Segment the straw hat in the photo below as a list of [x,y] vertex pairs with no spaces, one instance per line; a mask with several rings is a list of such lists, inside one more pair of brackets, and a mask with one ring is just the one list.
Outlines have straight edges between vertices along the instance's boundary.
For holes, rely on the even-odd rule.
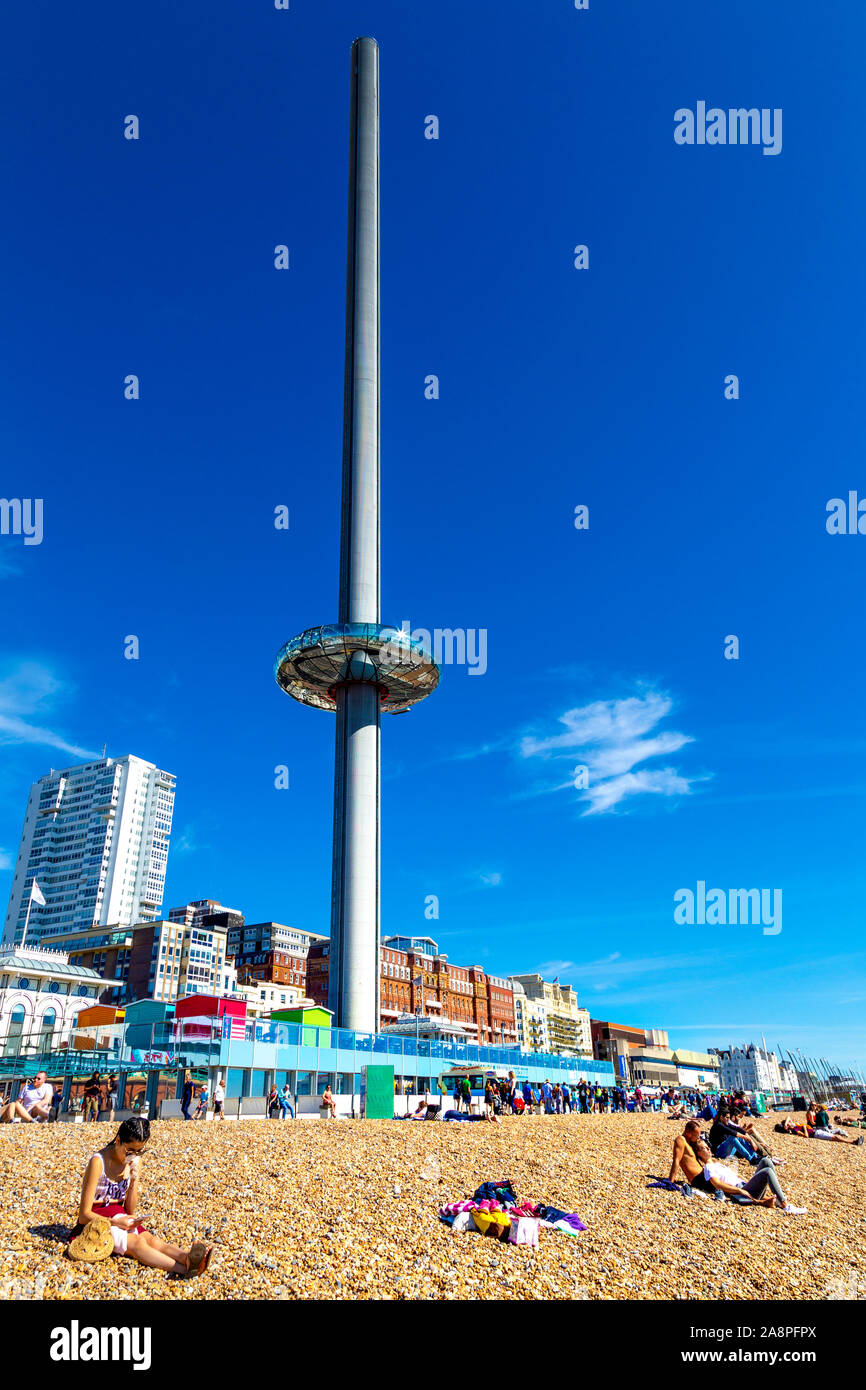
[[87,1262],[99,1262],[111,1256],[114,1250],[114,1242],[111,1224],[105,1217],[96,1217],[87,1223],[82,1232],[71,1241],[66,1251],[70,1258]]

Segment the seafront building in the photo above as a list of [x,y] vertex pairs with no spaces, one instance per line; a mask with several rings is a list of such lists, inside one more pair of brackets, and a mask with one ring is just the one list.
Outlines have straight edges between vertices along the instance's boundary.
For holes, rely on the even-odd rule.
[[231,998],[242,1000],[247,1004],[247,1018],[268,1019],[286,1009],[302,1008],[316,1003],[306,996],[303,990],[292,986],[267,983],[263,984],[245,984],[237,983],[232,993]]
[[527,995],[520,981],[512,977],[510,981],[513,993],[516,1031],[519,1045],[523,1050],[533,1052],[548,1052],[550,1047],[547,1019],[547,1008],[543,999],[532,998]]
[[154,923],[137,925],[133,931],[129,962],[126,997],[130,1001],[148,998],[165,1001],[174,1001],[188,994],[209,994],[218,988],[226,962],[226,932],[219,927],[187,926],[184,922],[161,920]]
[[618,1079],[628,1084],[658,1087],[676,1087],[680,1084],[677,1065],[669,1045],[667,1032],[659,1029],[648,1029],[601,1020],[591,1019],[591,1030],[594,1056],[612,1062]]
[[306,954],[310,947],[327,941],[328,937],[320,933],[306,931],[280,923],[271,921],[247,923],[242,920],[240,924],[230,924],[227,929],[227,954],[234,958],[260,952],[279,951],[297,955]]
[[168,920],[191,927],[219,925],[227,932],[235,926],[244,927],[244,915],[236,909],[226,907],[215,900],[206,899],[202,900],[194,900],[182,906],[169,909]]
[[511,986],[520,986],[527,1003],[521,1003],[524,1031],[528,1041],[538,1039],[558,1053],[588,1057],[593,1055],[590,1016],[588,1011],[579,1007],[577,993],[573,986],[560,984],[558,980],[546,981],[539,973],[511,975]]
[[720,1089],[720,1076],[717,1058],[709,1052],[704,1053],[681,1049],[675,1049],[671,1057],[676,1067],[679,1087],[686,1088],[693,1088],[703,1091]]
[[[516,1046],[518,1041],[514,1012],[513,992],[508,979],[486,973],[480,965],[453,965],[432,937],[396,935],[383,938],[380,945],[380,1027],[391,1024],[407,1014],[438,1018],[461,1025],[466,1035],[481,1045]],[[307,960],[307,991],[310,997],[325,1005],[329,997],[330,941],[310,948]]]
[[62,770],[52,770],[31,786],[3,932],[3,945],[24,944],[49,944],[59,936],[110,924],[120,927],[157,918],[162,904],[175,792],[175,776],[132,754],[119,758],[104,757]]
[[[449,1075],[457,1067],[462,1071],[513,1070],[522,1081],[567,1080],[574,1085],[582,1075],[591,1082],[610,1086],[614,1078],[609,1063],[481,1045],[474,1040],[439,1035],[426,1038],[414,1033],[361,1033],[334,1027],[329,1013],[308,1007],[298,1014],[287,1005],[288,1021],[251,1018],[245,999],[197,995],[173,1002],[147,999],[131,1003],[122,1010],[104,1009],[84,1015],[96,1024],[65,1024],[61,1037],[45,1029],[13,1035],[8,1044],[0,1037],[0,1085],[17,1088],[25,1077],[44,1067],[64,1106],[81,1093],[86,1078],[94,1068],[117,1074],[121,1109],[146,1100],[152,1117],[159,1115],[162,1102],[177,1100],[186,1068],[212,1084],[222,1075],[228,1096],[228,1114],[236,1113],[238,1100],[244,1097],[259,1115],[270,1084],[287,1085],[303,1107],[309,1097],[315,1114],[319,1105],[314,1099],[328,1083],[340,1101],[342,1113],[358,1112],[366,1066],[393,1066],[395,1095],[440,1094],[450,1089]],[[81,978],[81,1005],[93,1004],[103,981]],[[63,967],[59,960],[51,966],[55,973]]]
[[722,1088],[726,1090],[755,1090],[763,1092],[779,1090],[794,1091],[800,1089],[797,1071],[789,1063],[779,1062],[775,1053],[752,1044],[742,1047],[732,1047],[728,1049],[710,1048],[710,1053],[717,1059]]
[[[52,1052],[68,1033],[78,1013],[89,1004],[96,1002],[106,983],[100,973],[71,961],[65,952],[26,945],[22,948],[0,947],[0,1053],[15,1055],[22,1046],[34,1052]],[[26,1074],[33,1075],[33,1067]]]
[[101,1002],[120,1006],[129,999],[128,986],[129,967],[135,928],[110,926],[59,934],[51,939],[52,948],[66,953],[71,964],[90,969],[114,983],[107,984],[101,995]]
[[[523,1079],[633,1085],[763,1090],[787,1089],[785,1069],[779,1068],[780,1088],[769,1055],[743,1048],[750,1072],[738,1058],[726,1057],[723,1076],[716,1073],[717,1052],[670,1051],[666,1033],[593,1020],[597,1046],[611,1057],[590,1059],[522,1047],[484,1044],[466,1023],[449,1017],[427,993],[449,969],[456,971],[449,996],[488,1002],[504,982],[488,975],[479,990],[478,967],[451,967],[431,938],[393,937],[383,942],[383,979],[415,990],[425,1012],[404,1011],[374,1035],[336,1028],[331,1014],[291,985],[257,979],[239,985],[234,966],[217,949],[215,962],[194,955],[203,927],[163,921],[134,928],[133,938],[157,948],[151,995],[116,1008],[100,1002],[122,982],[75,962],[66,951],[31,947],[0,951],[0,1084],[16,1086],[42,1067],[67,1105],[79,1095],[92,1068],[119,1076],[121,1106],[146,1101],[153,1117],[163,1101],[175,1102],[187,1067],[212,1083],[222,1074],[232,1107],[246,1102],[249,1113],[258,1113],[270,1085],[288,1083],[292,1093],[315,1109],[315,1096],[329,1083],[346,1112],[358,1113],[365,1066],[393,1066],[396,1095],[442,1093],[454,1071],[512,1070]],[[315,946],[309,965],[328,961]],[[214,993],[205,986],[212,974],[217,981]],[[472,985],[471,995],[453,986]],[[224,943],[225,932],[211,933]]]
[[239,985],[273,985],[279,987],[290,987],[303,998],[306,986],[306,971],[307,963],[306,952],[296,954],[274,949],[239,954],[233,958]]

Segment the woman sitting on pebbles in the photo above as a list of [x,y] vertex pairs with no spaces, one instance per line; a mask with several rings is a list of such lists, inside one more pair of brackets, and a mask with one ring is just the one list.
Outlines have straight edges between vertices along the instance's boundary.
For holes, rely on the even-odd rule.
[[205,1273],[213,1248],[196,1242],[188,1252],[162,1241],[144,1228],[140,1219],[134,1215],[138,1199],[140,1156],[151,1134],[148,1119],[133,1117],[122,1122],[114,1139],[89,1159],[84,1176],[77,1224],[71,1234],[67,1253],[71,1258],[91,1262],[102,1260],[114,1253],[128,1256],[147,1266],[190,1277]]

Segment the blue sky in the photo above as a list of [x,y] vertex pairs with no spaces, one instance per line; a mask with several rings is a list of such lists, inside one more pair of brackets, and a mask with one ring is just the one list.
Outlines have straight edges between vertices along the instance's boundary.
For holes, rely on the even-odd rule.
[[[4,900],[30,781],[76,754],[133,752],[175,772],[179,782],[165,906],[208,895],[262,918],[328,930],[334,721],[287,700],[271,677],[274,653],[295,632],[337,616],[349,45],[358,32],[380,40],[382,102],[383,619],[487,632],[487,671],[446,666],[438,693],[404,718],[383,720],[383,930],[431,932],[453,959],[501,973],[542,969],[574,983],[594,1015],[670,1031],[674,1044],[695,1047],[758,1039],[866,1067],[863,837],[866,784],[862,599],[866,538],[827,535],[826,502],[866,486],[863,458],[862,53],[866,16],[856,8],[733,0],[719,15],[679,6],[675,24],[650,3],[472,1],[408,6],[395,0],[293,0],[287,13],[262,0],[14,8],[7,18],[3,84],[6,318],[1,375],[2,496],[45,499],[42,545],[0,535],[0,866]],[[783,148],[676,145],[673,112],[697,105],[783,109]],[[675,925],[673,893],[697,885],[782,890],[783,929]],[[140,376],[140,400],[123,399],[126,374]],[[140,637],[140,660],[123,659],[126,635]],[[285,243],[292,268],[274,270],[274,246]],[[139,141],[122,138],[128,113],[141,121]],[[424,139],[426,115],[440,117],[440,140]],[[589,270],[573,268],[575,245],[589,246]],[[274,789],[276,765],[290,767],[290,790]],[[289,531],[273,529],[277,505],[290,507]],[[440,376],[440,399],[424,399],[428,374]],[[439,897],[439,920],[424,920],[426,896]],[[739,660],[723,658],[727,635],[739,637]],[[728,374],[739,376],[739,400],[723,396]],[[589,529],[573,526],[579,504],[589,507]]]

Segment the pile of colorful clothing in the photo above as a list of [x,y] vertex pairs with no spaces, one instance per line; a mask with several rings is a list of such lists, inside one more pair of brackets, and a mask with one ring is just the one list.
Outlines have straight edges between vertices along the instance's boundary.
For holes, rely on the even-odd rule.
[[473,1198],[447,1204],[440,1209],[439,1215],[441,1220],[456,1230],[487,1235],[517,1245],[537,1246],[540,1228],[556,1230],[574,1236],[587,1228],[576,1213],[568,1213],[544,1203],[533,1203],[519,1198],[510,1180],[483,1183],[476,1191]]

